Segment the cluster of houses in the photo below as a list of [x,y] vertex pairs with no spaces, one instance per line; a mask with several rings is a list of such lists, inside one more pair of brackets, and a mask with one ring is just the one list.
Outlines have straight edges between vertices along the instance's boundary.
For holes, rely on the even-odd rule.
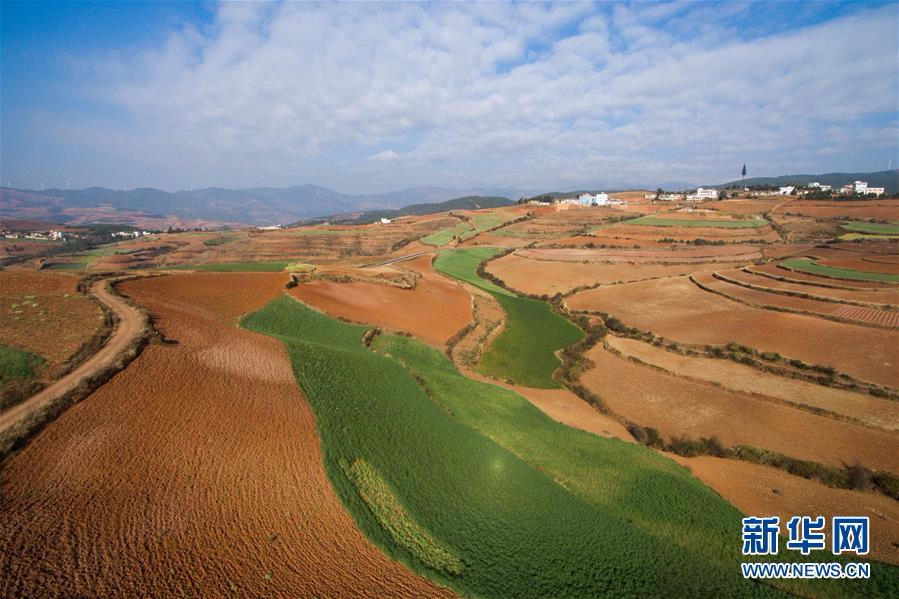
[[[780,186],[777,191],[754,191],[749,194],[753,196],[774,195],[804,195],[814,192],[828,192],[833,191],[832,186],[823,184],[819,182],[813,182],[808,184],[805,188],[800,188],[796,186]],[[837,190],[840,195],[870,195],[879,196],[885,194],[885,188],[881,187],[870,187],[866,181],[854,181],[853,183],[842,186]]]
[[83,233],[57,230],[44,230],[22,231],[5,230],[0,233],[4,238],[9,239],[51,240],[56,241],[83,237]]
[[644,198],[659,201],[672,202],[681,200],[691,202],[699,202],[707,200],[714,200],[719,198],[719,191],[715,189],[710,189],[699,187],[692,193],[669,193],[645,194]]
[[113,237],[132,238],[137,238],[151,234],[151,231],[139,230],[133,231],[118,231],[111,234]]
[[615,198],[610,198],[607,193],[601,192],[596,194],[584,193],[576,198],[569,198],[561,199],[558,203],[565,204],[572,204],[586,206],[602,206],[621,205],[625,203],[623,201]]

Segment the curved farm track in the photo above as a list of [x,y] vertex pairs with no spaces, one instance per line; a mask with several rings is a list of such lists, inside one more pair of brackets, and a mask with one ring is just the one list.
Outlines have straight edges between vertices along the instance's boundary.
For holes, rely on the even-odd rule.
[[124,370],[45,429],[0,470],[0,596],[436,596],[448,593],[389,559],[361,535],[335,495],[325,474],[313,415],[296,384],[286,352],[278,341],[236,327],[238,316],[259,307],[283,291],[284,275],[261,273],[178,275],[123,283],[122,290],[151,311],[159,330],[178,344],[152,344]]
[[34,395],[0,414],[0,434],[35,410],[71,392],[81,383],[114,364],[125,350],[137,340],[144,330],[145,320],[141,313],[108,288],[108,279],[95,281],[91,287],[91,294],[95,297],[115,315],[117,324],[114,330],[100,350],[88,358],[72,371],[49,385]]

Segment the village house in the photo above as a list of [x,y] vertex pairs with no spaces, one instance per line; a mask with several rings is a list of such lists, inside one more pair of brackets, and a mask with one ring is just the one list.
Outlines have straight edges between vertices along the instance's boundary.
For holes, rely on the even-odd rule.
[[717,199],[719,194],[718,190],[712,189],[706,189],[701,187],[697,188],[696,192],[692,194],[686,195],[685,200],[688,201],[701,201],[709,199]]

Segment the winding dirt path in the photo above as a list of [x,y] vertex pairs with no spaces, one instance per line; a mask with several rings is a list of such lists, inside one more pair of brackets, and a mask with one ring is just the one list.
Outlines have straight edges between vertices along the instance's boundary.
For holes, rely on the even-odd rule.
[[112,291],[108,285],[111,279],[102,279],[95,282],[91,287],[90,293],[116,316],[117,322],[114,329],[100,350],[83,362],[73,370],[26,400],[0,414],[0,435],[35,410],[70,392],[85,380],[97,374],[116,361],[124,350],[131,345],[142,332],[145,322],[144,316],[134,307],[128,304],[123,298]]

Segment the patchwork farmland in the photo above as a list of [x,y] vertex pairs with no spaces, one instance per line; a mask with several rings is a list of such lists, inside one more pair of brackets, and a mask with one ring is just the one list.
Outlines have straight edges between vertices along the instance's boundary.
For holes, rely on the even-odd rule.
[[[0,596],[192,595],[237,596],[896,596],[899,590],[899,245],[894,240],[895,200],[837,202],[788,197],[738,197],[687,204],[655,201],[650,192],[630,192],[616,205],[587,207],[559,201],[405,216],[364,224],[313,224],[280,228],[156,233],[87,250],[29,258],[0,272],[0,383],[23,397],[52,381],[119,330],[90,292],[88,282],[115,276],[114,289],[153,324],[129,359],[82,388],[34,434],[16,439],[0,466]],[[748,581],[739,572],[742,516],[867,515],[872,531],[869,555],[827,559],[871,563],[870,579]],[[783,547],[770,561],[821,561]]]

